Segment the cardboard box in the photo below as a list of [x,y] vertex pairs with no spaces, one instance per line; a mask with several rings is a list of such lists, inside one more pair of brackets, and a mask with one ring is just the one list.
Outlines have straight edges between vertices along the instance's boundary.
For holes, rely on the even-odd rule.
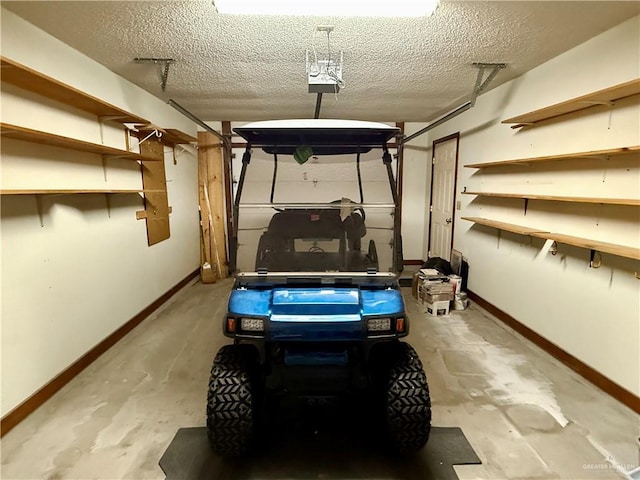
[[450,301],[437,301],[433,303],[424,303],[426,313],[431,316],[435,316],[448,315],[449,313]]
[[414,298],[419,299],[419,289],[421,281],[421,276],[419,272],[418,272],[413,275],[412,284],[412,294]]
[[428,293],[423,296],[423,302],[426,303],[432,304],[436,302],[440,302],[445,301],[449,302],[454,300],[454,295],[451,291],[450,293],[428,294]]

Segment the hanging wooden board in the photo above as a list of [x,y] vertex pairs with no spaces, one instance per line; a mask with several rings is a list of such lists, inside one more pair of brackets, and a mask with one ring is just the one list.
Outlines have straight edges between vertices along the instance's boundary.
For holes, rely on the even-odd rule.
[[156,138],[150,137],[140,145],[140,150],[144,157],[150,157],[156,159],[155,161],[142,161],[142,170],[143,188],[146,190],[153,190],[154,192],[145,194],[145,208],[146,214],[145,219],[147,228],[148,244],[150,246],[170,238],[169,209],[166,181],[163,144]]

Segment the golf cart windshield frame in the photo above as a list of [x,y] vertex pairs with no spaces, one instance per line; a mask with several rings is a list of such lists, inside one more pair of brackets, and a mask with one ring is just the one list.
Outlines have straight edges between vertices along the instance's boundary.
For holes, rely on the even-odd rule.
[[[399,133],[399,129],[381,124],[362,122],[332,121],[337,126],[332,126],[325,120],[323,124],[318,125],[319,120],[302,122],[304,126],[292,126],[286,122],[259,122],[233,130],[247,141],[245,151],[242,158],[242,166],[233,209],[233,230],[230,243],[231,247],[229,262],[230,270],[247,283],[261,279],[260,283],[264,282],[266,272],[236,272],[237,260],[239,214],[247,168],[251,161],[252,148],[259,148],[269,154],[273,155],[274,163],[270,203],[242,204],[243,207],[271,207],[275,209],[340,208],[337,204],[319,203],[292,203],[285,204],[273,202],[277,174],[278,154],[293,155],[300,146],[309,147],[315,156],[356,154],[357,178],[361,201],[350,205],[355,208],[362,207],[384,207],[393,209],[393,221],[392,274],[394,278],[402,269],[401,246],[398,197],[395,180],[392,169],[392,158],[389,152],[387,142]],[[385,167],[393,203],[363,203],[362,182],[360,172],[360,154],[370,152],[373,148],[382,150],[382,161]],[[385,284],[390,274],[375,271],[351,272],[347,275],[324,274],[320,272],[313,272],[310,276],[302,273],[270,272],[269,275],[273,280],[289,282],[294,276],[307,278],[316,283],[346,279],[350,282],[357,281],[370,281],[375,275]]]

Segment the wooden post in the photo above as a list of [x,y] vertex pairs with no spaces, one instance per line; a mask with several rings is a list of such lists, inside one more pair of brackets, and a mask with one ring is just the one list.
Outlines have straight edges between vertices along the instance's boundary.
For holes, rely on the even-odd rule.
[[[226,249],[225,221],[224,216],[225,208],[223,178],[222,146],[217,138],[209,132],[198,132],[198,147],[199,198],[200,202],[204,257],[203,262],[207,261],[211,265],[215,278],[226,278],[228,274],[228,263]],[[203,270],[203,283],[205,274]]]

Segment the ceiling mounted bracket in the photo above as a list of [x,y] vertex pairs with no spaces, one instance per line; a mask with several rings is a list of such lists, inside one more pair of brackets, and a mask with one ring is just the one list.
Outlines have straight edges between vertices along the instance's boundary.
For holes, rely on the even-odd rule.
[[[476,99],[487,87],[501,69],[505,68],[508,65],[504,63],[473,63],[472,65],[478,69],[478,74],[471,98],[472,107],[475,103]],[[485,77],[485,71],[489,71],[489,74]]]
[[161,88],[163,92],[165,92],[169,71],[170,65],[176,62],[171,58],[147,58],[137,57],[133,59],[137,63],[149,63],[156,64],[161,66]]

